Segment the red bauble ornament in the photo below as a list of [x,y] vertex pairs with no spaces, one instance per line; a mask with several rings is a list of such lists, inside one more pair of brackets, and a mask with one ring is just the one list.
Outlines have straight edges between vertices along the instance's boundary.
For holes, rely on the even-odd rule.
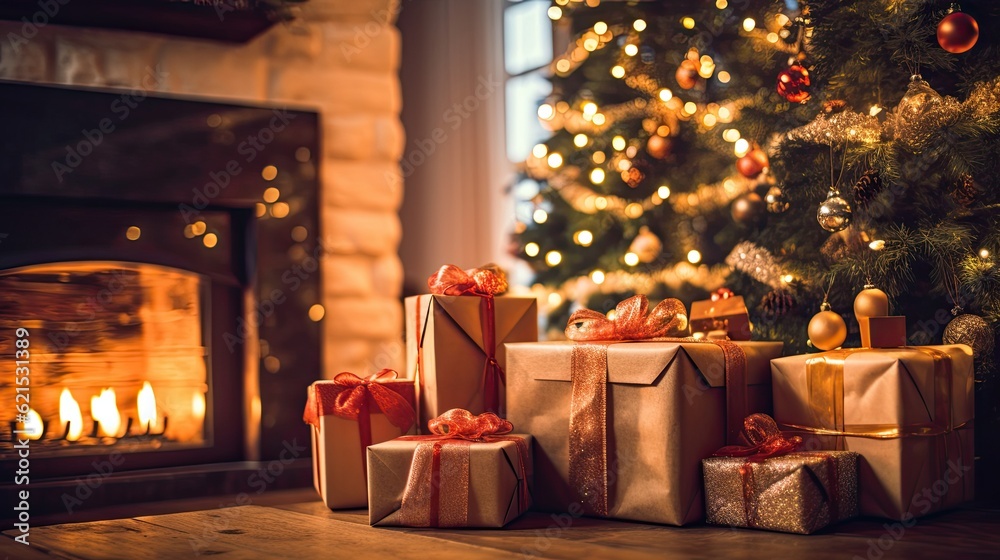
[[681,63],[676,72],[675,77],[679,86],[684,89],[692,89],[697,85],[699,77],[698,70],[698,65],[695,61],[688,59],[684,59]]
[[975,19],[967,14],[960,12],[953,12],[942,19],[939,23],[937,29],[937,39],[941,47],[948,52],[956,54],[966,52],[973,48],[979,38],[979,26]]
[[776,88],[778,93],[789,102],[796,103],[801,103],[806,101],[810,96],[808,89],[811,83],[808,71],[802,65],[794,64],[788,68],[779,73]]
[[646,150],[651,156],[657,159],[664,159],[669,156],[671,148],[671,139],[654,134],[647,140]]
[[762,172],[764,168],[768,166],[768,159],[766,154],[760,148],[754,148],[738,160],[736,165],[739,172],[744,176],[751,179],[756,178]]

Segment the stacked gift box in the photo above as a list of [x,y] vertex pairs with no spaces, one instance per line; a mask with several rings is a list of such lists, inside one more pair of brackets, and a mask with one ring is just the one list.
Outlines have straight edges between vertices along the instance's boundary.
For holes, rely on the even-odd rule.
[[650,309],[644,295],[624,300],[611,315],[580,309],[570,318],[564,342],[537,342],[537,309],[534,299],[501,296],[507,284],[497,269],[464,270],[448,266],[429,279],[430,294],[407,299],[407,377],[401,380],[384,371],[364,381],[348,373],[312,386],[306,417],[313,426],[317,489],[331,508],[368,506],[371,524],[422,527],[503,527],[529,507],[548,512],[576,511],[591,516],[677,525],[700,522],[807,534],[858,514],[899,519],[949,508],[972,497],[972,360],[967,346],[840,350],[781,358],[782,342],[745,341],[744,305],[738,298],[698,308],[701,334],[693,337],[685,305],[669,299]]

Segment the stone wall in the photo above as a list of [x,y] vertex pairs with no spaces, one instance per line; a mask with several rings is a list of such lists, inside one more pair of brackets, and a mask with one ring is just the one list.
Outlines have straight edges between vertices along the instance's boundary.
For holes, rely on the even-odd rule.
[[400,34],[394,23],[399,10],[398,0],[309,0],[296,21],[277,25],[244,45],[139,33],[45,25],[28,39],[20,22],[0,22],[0,79],[39,83],[136,89],[152,68],[159,66],[170,75],[155,90],[169,94],[210,97],[248,103],[289,104],[314,108],[322,115],[321,218],[326,255],[323,265],[325,292],[325,377],[346,370],[361,373],[388,366],[402,370],[400,297],[403,274],[397,251],[402,236],[398,212],[403,197],[399,163],[404,147],[404,133],[399,119],[401,96],[399,80]]

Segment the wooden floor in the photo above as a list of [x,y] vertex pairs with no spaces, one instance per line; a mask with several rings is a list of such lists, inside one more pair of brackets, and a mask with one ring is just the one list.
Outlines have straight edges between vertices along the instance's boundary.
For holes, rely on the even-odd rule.
[[694,558],[786,558],[891,560],[1000,558],[1000,509],[968,508],[922,519],[903,531],[887,529],[881,520],[856,520],[815,535],[805,536],[699,525],[681,528],[581,518],[562,528],[548,514],[530,513],[502,530],[438,530],[370,528],[365,511],[333,512],[326,509],[309,489],[269,493],[252,505],[235,508],[217,508],[217,499],[149,505],[174,513],[128,517],[121,519],[31,527],[28,547],[15,542],[13,530],[0,537],[0,557],[7,559],[178,559],[203,555],[228,559],[285,558],[351,558],[439,559],[548,558],[575,560],[598,558],[633,559]]

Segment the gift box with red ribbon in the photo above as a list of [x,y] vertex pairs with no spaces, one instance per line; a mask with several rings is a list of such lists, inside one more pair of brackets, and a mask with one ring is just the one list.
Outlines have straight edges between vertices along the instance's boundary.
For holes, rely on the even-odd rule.
[[510,434],[514,426],[492,413],[476,415],[456,408],[429,422],[430,435],[406,436],[368,447],[369,495],[370,524],[376,526],[440,527],[503,527],[531,506],[531,436]]
[[540,510],[555,512],[578,511],[594,516],[681,525],[703,519],[701,460],[731,440],[737,442],[748,412],[770,412],[769,360],[781,355],[781,342],[736,342],[682,337],[688,328],[686,310],[678,300],[665,300],[649,312],[646,297],[638,295],[619,304],[613,320],[596,311],[580,310],[571,316],[566,334],[572,341],[508,344],[508,419],[535,438],[535,503]]
[[427,281],[431,294],[409,297],[404,301],[406,334],[406,356],[407,370],[418,383],[418,411],[421,426],[449,409],[460,408],[476,413],[493,412],[503,417],[506,385],[504,343],[538,340],[537,301],[533,298],[499,296],[507,290],[507,282],[502,271],[491,266],[465,271],[452,265],[444,265]]
[[814,354],[786,357],[772,361],[774,417],[780,428],[801,435],[810,449],[850,450],[859,453],[860,513],[865,515],[904,520],[951,508],[974,498],[974,372],[971,348],[961,345],[886,348],[844,349]]
[[822,451],[812,452],[796,451],[803,446],[801,437],[782,434],[772,418],[763,414],[754,414],[746,418],[744,436],[749,445],[726,446],[704,461],[706,519],[708,523],[795,533],[809,534],[833,523],[856,516],[858,510],[857,453],[843,451]]
[[366,448],[370,445],[389,440],[410,433],[416,422],[414,380],[397,379],[397,372],[385,369],[364,380],[349,372],[340,373],[332,380],[314,382],[308,389],[308,397],[303,420],[311,425],[314,486],[330,509],[362,508],[367,505],[366,481],[367,477]]

